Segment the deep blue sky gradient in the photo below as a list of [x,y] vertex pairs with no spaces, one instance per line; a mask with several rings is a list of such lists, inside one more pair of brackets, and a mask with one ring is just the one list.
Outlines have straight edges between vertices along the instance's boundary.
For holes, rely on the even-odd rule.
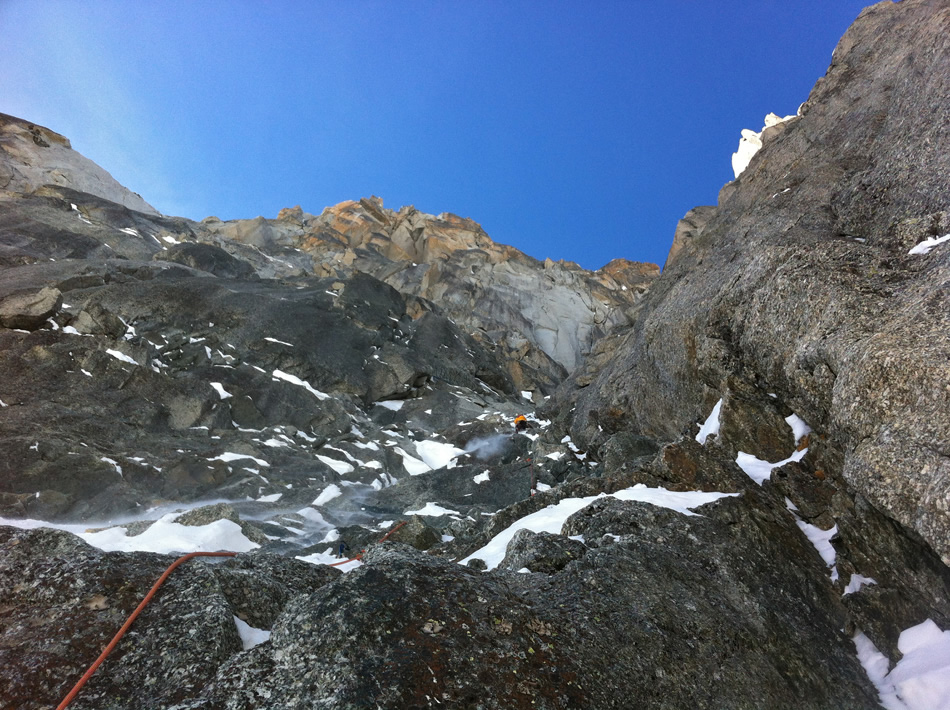
[[495,241],[511,244],[538,258],[568,259],[595,270],[616,256],[663,264],[678,220],[693,205],[714,203],[719,189],[733,177],[730,160],[743,128],[761,129],[765,113],[792,114],[827,68],[838,39],[867,2],[850,0],[762,0],[757,2],[504,0],[251,2],[0,0],[0,110],[52,128],[164,213],[199,219],[212,214],[224,219],[276,216],[280,208],[298,204],[313,214],[340,201],[376,194],[392,209],[408,203],[428,213],[451,212],[477,220]]

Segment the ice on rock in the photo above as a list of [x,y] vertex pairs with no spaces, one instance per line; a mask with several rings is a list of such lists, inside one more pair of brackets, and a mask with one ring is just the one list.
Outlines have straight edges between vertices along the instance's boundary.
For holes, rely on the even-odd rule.
[[234,616],[234,621],[241,639],[244,650],[248,650],[270,639],[271,633],[269,630],[258,629],[250,626],[238,617]]
[[457,511],[445,508],[433,502],[427,502],[426,505],[419,509],[415,510],[407,510],[403,513],[406,515],[420,515],[438,517],[436,516],[453,515],[461,515],[460,511]]
[[709,416],[701,426],[695,438],[698,443],[705,445],[707,437],[718,435],[720,428],[720,416],[723,400],[719,399]]
[[762,148],[762,134],[765,129],[796,118],[796,116],[791,116],[780,117],[772,112],[765,117],[763,129],[758,132],[747,129],[742,130],[738,148],[732,157],[732,165],[736,179],[746,169],[754,156]]
[[312,503],[313,506],[320,506],[342,495],[342,491],[338,485],[334,484],[329,484]]

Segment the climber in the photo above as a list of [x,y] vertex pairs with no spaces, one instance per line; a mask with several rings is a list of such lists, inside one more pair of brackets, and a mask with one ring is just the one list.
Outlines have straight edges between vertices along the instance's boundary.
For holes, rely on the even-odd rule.
[[519,433],[527,430],[530,426],[530,424],[524,415],[519,415],[515,418],[514,423],[515,433]]
[[342,539],[339,543],[337,557],[343,560],[344,556],[344,550],[348,550],[350,549]]

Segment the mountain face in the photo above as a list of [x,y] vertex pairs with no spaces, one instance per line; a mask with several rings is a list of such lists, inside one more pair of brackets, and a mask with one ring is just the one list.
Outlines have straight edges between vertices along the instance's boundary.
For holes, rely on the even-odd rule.
[[[222,562],[190,561],[178,567],[70,708],[480,707],[601,708],[872,708],[888,693],[910,707],[936,707],[947,687],[907,670],[931,665],[950,621],[950,521],[947,512],[950,448],[950,239],[950,138],[944,113],[950,99],[950,10],[937,1],[905,0],[869,7],[849,30],[800,113],[755,135],[761,146],[714,206],[697,207],[680,221],[665,269],[619,259],[592,273],[569,263],[542,262],[493,241],[471,219],[386,208],[378,197],[345,202],[312,216],[296,206],[271,219],[196,221],[161,215],[46,128],[0,115],[0,611],[0,708],[41,708],[60,702],[179,551],[227,549],[239,554]],[[366,550],[360,560],[333,567],[336,557]]]
[[722,189],[718,206],[694,209],[678,228],[679,243],[636,324],[592,385],[565,395],[578,403],[571,434],[586,447],[596,447],[611,437],[604,421],[651,436],[668,439],[705,416],[719,399],[752,398],[765,410],[792,409],[822,435],[827,451],[814,466],[840,474],[840,480],[883,514],[924,539],[946,562],[950,562],[950,520],[948,514],[950,383],[950,270],[945,247],[925,254],[915,246],[950,232],[949,137],[944,112],[950,92],[950,50],[946,41],[950,10],[936,2],[876,4],[843,36],[829,68],[795,118],[764,131],[764,146],[737,180]]
[[593,274],[569,262],[538,261],[509,246],[495,244],[474,221],[445,213],[433,217],[406,206],[398,211],[385,209],[379,197],[347,202],[328,208],[319,216],[304,213],[300,208],[282,210],[276,220],[255,219],[221,222],[213,218],[203,220],[202,227],[216,237],[262,249],[291,250],[303,255],[305,272],[341,278],[356,271],[372,275],[402,292],[439,304],[441,310],[483,343],[500,353],[518,390],[528,389],[548,394],[588,354],[593,343],[613,327],[630,325],[641,297],[660,270],[655,266],[618,259]]

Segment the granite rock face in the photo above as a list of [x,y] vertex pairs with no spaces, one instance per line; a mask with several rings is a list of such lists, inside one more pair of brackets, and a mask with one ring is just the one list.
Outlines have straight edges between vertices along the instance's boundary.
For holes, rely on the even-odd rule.
[[645,292],[660,271],[657,266],[617,259],[596,272],[589,272],[570,262],[537,261],[513,248],[494,243],[476,222],[447,213],[434,216],[406,207],[396,211],[384,208],[382,200],[375,197],[340,203],[315,216],[296,208],[282,211],[277,220],[204,221],[203,226],[213,233],[257,247],[297,249],[313,258],[312,268],[317,274],[342,275],[352,269],[373,275],[404,292],[439,304],[446,314],[467,330],[499,350],[518,389],[539,389],[546,393],[583,359],[597,340],[614,327],[629,325]]
[[704,419],[727,390],[726,379],[737,378],[803,419],[834,448],[836,471],[876,509],[925,541],[950,562],[950,437],[950,248],[944,243],[923,254],[909,252],[922,240],[950,233],[950,140],[944,114],[950,95],[950,10],[941,2],[881,3],[865,10],[839,43],[827,74],[816,85],[800,113],[775,134],[763,133],[763,146],[740,177],[721,190],[718,207],[691,211],[678,231],[682,246],[648,294],[640,317],[595,380],[570,384],[565,392],[566,406],[578,406],[571,427],[574,439],[595,450],[619,426],[668,441]]
[[[927,619],[950,629],[950,570],[947,566],[948,244],[911,248],[950,231],[947,169],[948,9],[936,2],[906,0],[869,8],[849,31],[800,115],[762,131],[761,147],[714,207],[696,208],[680,222],[665,271],[620,259],[591,274],[569,264],[538,261],[491,241],[471,219],[384,208],[378,197],[339,204],[316,216],[291,207],[272,219],[193,222],[148,210],[72,154],[65,138],[21,120],[0,116],[0,522],[29,527],[24,517],[75,524],[69,530],[0,528],[0,707],[50,707],[59,702],[174,556],[143,552],[103,552],[80,539],[132,548],[173,526],[188,548],[210,527],[226,530],[242,553],[221,563],[192,560],[178,569],[74,703],[78,708],[563,708],[878,707],[851,640],[860,630],[893,662],[900,660],[899,633]],[[728,495],[689,512],[659,506],[666,495],[697,491]],[[500,533],[511,540],[502,556],[482,549]],[[562,504],[575,512],[557,525],[548,518]],[[517,414],[527,414],[529,429],[513,431]]]
[[[233,658],[197,698],[180,708],[290,707],[310,703],[330,708],[379,707],[467,707],[620,708],[635,696],[642,707],[740,707],[744,706],[872,708],[878,704],[844,634],[827,634],[827,627],[841,622],[840,607],[827,588],[808,580],[811,561],[803,566],[796,581],[768,579],[780,539],[767,543],[774,522],[751,521],[741,502],[693,519],[674,513],[657,517],[651,505],[605,503],[612,516],[626,521],[592,548],[574,542],[573,560],[534,574],[480,573],[391,543],[369,550],[364,567],[290,605],[275,626],[269,643]],[[570,520],[571,532],[592,535],[604,506],[591,507],[579,518]],[[810,554],[791,537],[796,554]],[[716,540],[715,550],[696,553]],[[778,632],[792,626],[796,634]]]
[[[4,708],[47,708],[56,705],[96,657],[174,557],[145,553],[103,553],[66,532],[44,529],[26,531],[0,526],[0,580],[0,609],[4,689],[0,702]],[[246,555],[222,564],[191,559],[172,574],[103,667],[87,684],[69,707],[107,709],[160,708],[195,695],[226,661],[243,650],[234,618],[269,626],[293,597],[311,593],[341,573],[278,556]]]
[[[620,708],[635,696],[642,707],[877,707],[877,700],[844,632],[849,617],[821,559],[800,533],[777,492],[746,483],[737,467],[712,455],[705,463],[746,493],[702,507],[694,517],[644,504],[601,497],[568,519],[560,535],[519,535],[509,548],[507,565],[485,574],[392,541],[369,547],[362,567],[345,575],[273,555],[250,553],[211,567],[196,561],[160,596],[160,606],[136,623],[136,632],[100,670],[77,707],[275,708],[317,704],[330,708],[451,706],[470,707]],[[170,558],[97,552],[65,532],[3,530],[5,572],[11,577],[5,600],[4,645],[30,642],[15,635],[26,630],[12,609],[42,610],[50,623],[97,632],[141,591],[131,581],[119,592],[109,586],[149,572],[155,576]],[[245,650],[235,641],[233,616],[271,632],[269,640]],[[177,649],[180,624],[198,614],[207,628]],[[92,639],[89,649],[77,647],[54,681],[96,650]],[[155,683],[131,683],[129,672],[137,663]],[[29,701],[55,700],[52,681]],[[204,663],[196,670],[189,653],[198,653]],[[605,485],[614,490],[630,483],[630,478]],[[32,656],[13,667],[34,668]],[[37,687],[34,678],[24,676],[24,687]],[[158,646],[161,638],[174,640],[172,648]],[[51,659],[66,651],[53,644]]]
[[94,195],[143,213],[158,215],[157,211],[137,194],[122,186],[107,172],[90,160],[73,150],[68,139],[47,128],[4,114],[0,114],[0,149],[5,159],[0,160],[0,190],[13,192],[30,193],[47,185],[57,185]]

